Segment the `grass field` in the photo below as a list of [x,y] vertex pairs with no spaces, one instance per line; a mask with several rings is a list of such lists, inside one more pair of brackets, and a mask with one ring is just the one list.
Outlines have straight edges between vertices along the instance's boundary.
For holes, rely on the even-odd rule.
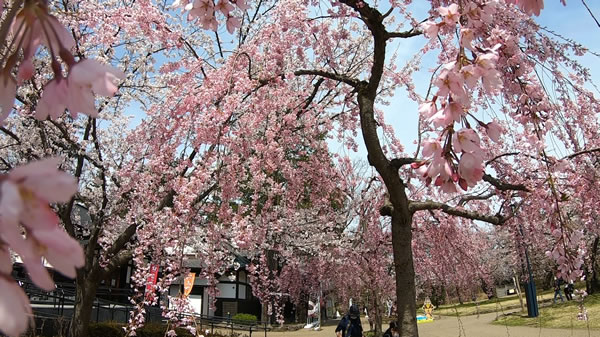
[[495,324],[513,326],[526,326],[547,328],[588,329],[600,329],[600,294],[595,294],[586,297],[584,304],[588,314],[588,321],[581,321],[577,320],[577,316],[579,309],[577,301],[570,301],[539,308],[540,315],[536,318],[528,318],[526,313],[519,312],[501,317],[493,323]]
[[[434,311],[434,314],[448,316],[460,316],[481,314],[495,312],[502,314],[508,310],[512,311],[521,307],[518,295],[513,295],[500,298],[475,302],[470,302],[462,304],[456,304],[442,305]],[[544,291],[538,292],[538,304],[546,304],[551,303],[553,295],[553,290]],[[525,294],[522,295],[525,307]],[[423,310],[419,308],[418,313],[422,313]]]

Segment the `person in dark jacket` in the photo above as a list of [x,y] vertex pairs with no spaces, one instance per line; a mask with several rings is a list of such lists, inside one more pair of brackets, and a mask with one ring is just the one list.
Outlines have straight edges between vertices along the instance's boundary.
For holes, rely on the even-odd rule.
[[391,321],[389,325],[389,328],[384,332],[383,337],[394,337],[399,336],[399,332],[398,331],[396,322],[392,321]]
[[337,337],[363,337],[363,330],[360,319],[360,312],[358,306],[352,305],[349,310],[347,315],[344,316],[339,323],[335,331]]

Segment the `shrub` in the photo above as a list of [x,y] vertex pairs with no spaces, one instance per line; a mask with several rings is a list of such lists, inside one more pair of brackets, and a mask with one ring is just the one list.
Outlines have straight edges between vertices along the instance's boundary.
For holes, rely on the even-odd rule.
[[238,313],[232,317],[232,320],[237,321],[242,321],[248,323],[253,323],[257,322],[257,316],[250,314],[242,313]]
[[123,324],[112,322],[103,322],[101,323],[90,323],[89,330],[89,337],[123,337],[124,335]]

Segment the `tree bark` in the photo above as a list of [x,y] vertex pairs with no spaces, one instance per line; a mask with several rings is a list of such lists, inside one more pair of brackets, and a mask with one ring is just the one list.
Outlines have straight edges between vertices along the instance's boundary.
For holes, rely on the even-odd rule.
[[[392,165],[383,152],[377,131],[377,123],[374,117],[374,103],[375,93],[371,89],[371,85],[364,83],[358,88],[358,97],[362,135],[367,149],[369,162],[378,172],[386,186],[392,207],[391,213],[392,223],[392,242],[396,280],[397,310],[399,331],[401,337],[418,337],[418,331],[416,317],[416,303],[415,276],[412,252],[412,213],[409,209],[409,201],[405,192],[405,186],[398,173],[398,169]],[[382,50],[376,46],[376,50]]]
[[596,259],[597,257],[598,248],[600,241],[600,236],[596,236],[592,245],[590,257],[590,267],[586,271],[586,290],[588,294],[592,294],[596,293],[600,291],[600,281],[598,277],[598,272],[599,272]]
[[375,296],[374,301],[374,311],[373,309],[374,318],[373,316],[374,321],[375,333],[375,337],[381,337],[383,333],[382,324],[382,318],[383,312],[382,303],[380,303],[379,298],[380,297]]
[[72,337],[87,337],[89,334],[88,328],[91,321],[91,316],[94,302],[96,295],[98,284],[97,280],[92,279],[88,276],[84,275],[82,270],[77,274],[77,281],[75,302],[73,315],[70,329]]
[[418,330],[416,320],[416,303],[415,276],[412,252],[412,233],[411,231],[412,217],[402,217],[395,210],[392,217],[392,240],[394,260],[394,265],[396,277],[396,286],[397,306],[398,324],[401,337],[418,337]]

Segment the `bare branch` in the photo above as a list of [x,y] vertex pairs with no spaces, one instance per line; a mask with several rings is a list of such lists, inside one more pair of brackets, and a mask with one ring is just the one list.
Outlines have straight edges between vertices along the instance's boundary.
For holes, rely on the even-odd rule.
[[312,75],[321,76],[330,79],[342,82],[354,87],[358,86],[360,81],[357,79],[349,77],[349,76],[331,73],[325,71],[319,70],[305,70],[302,69],[294,72],[295,76],[305,75]]
[[396,38],[408,38],[421,35],[423,33],[422,32],[413,28],[408,31],[402,32],[388,32],[386,37],[387,39]]
[[502,181],[489,175],[490,174],[484,174],[483,176],[483,180],[489,183],[495,187],[499,190],[503,191],[507,191],[512,190],[529,192],[530,191],[525,185],[521,184],[514,184],[502,182]]
[[572,159],[580,155],[594,153],[600,152],[600,148],[591,148],[593,149],[584,150],[576,152],[561,159],[561,160],[568,159]]
[[417,211],[426,210],[439,210],[447,214],[469,219],[483,221],[495,225],[501,225],[507,220],[499,214],[497,215],[487,215],[481,214],[477,212],[471,211],[466,210],[462,208],[456,207],[441,203],[432,201],[416,202],[418,201],[411,201],[409,204],[409,210],[413,213]]
[[487,161],[486,162],[485,164],[486,166],[495,161],[503,157],[508,156],[518,155],[521,153],[517,152],[512,152],[508,153],[505,153],[498,155],[491,159]]
[[391,166],[397,169],[398,169],[402,168],[402,166],[411,164],[415,162],[416,162],[420,161],[414,158],[402,157],[404,158],[396,158],[391,160],[390,162]]

